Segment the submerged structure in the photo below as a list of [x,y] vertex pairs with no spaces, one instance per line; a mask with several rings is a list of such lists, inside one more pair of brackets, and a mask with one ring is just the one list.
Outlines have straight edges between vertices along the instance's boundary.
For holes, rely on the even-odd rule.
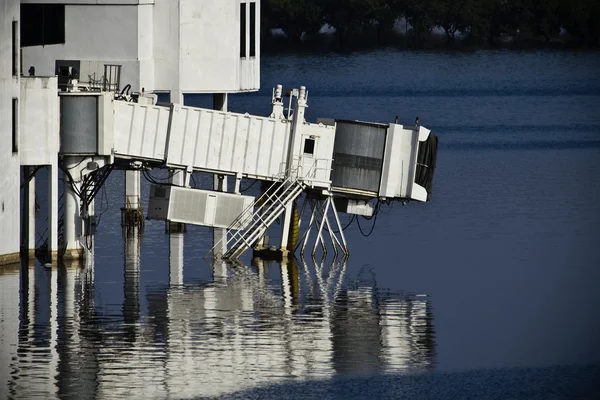
[[[169,222],[169,229],[181,229],[182,224],[198,224],[215,228],[212,256],[233,259],[252,247],[259,250],[268,246],[264,239],[267,229],[279,218],[283,217],[280,251],[283,256],[300,247],[304,253],[312,234],[316,234],[312,253],[322,243],[326,227],[335,252],[349,254],[337,211],[372,217],[376,202],[396,200],[429,201],[437,151],[437,137],[424,127],[329,119],[305,120],[308,92],[305,87],[290,89],[287,95],[280,84],[273,90],[271,115],[263,116],[227,112],[227,93],[258,91],[260,70],[260,1],[239,0],[192,2],[183,0],[61,1],[43,5],[30,0],[5,0],[0,19],[2,59],[0,73],[1,150],[0,155],[2,210],[0,214],[0,262],[16,262],[20,251],[36,249],[34,214],[34,178],[40,166],[49,166],[49,230],[41,247],[53,257],[80,258],[91,245],[96,226],[94,198],[113,170],[126,170],[123,223],[141,224],[140,173],[155,168],[169,168],[170,184],[153,184],[145,217]],[[183,106],[186,93],[213,93],[214,109]],[[190,188],[190,177],[195,170],[214,174],[214,187],[205,189]],[[242,179],[262,180],[264,191],[260,198],[240,194]],[[312,210],[309,222],[293,217],[298,213],[296,202],[304,192],[305,206]],[[303,237],[288,241],[291,230],[297,233],[302,222],[306,227]],[[59,168],[65,184],[63,196],[58,193]],[[19,218],[20,190],[23,194],[23,215]],[[24,180],[19,181],[19,166],[24,167]]]

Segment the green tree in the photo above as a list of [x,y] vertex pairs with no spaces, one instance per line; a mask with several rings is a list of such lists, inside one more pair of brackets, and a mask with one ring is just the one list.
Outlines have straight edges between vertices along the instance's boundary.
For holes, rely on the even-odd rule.
[[303,33],[312,34],[317,33],[324,24],[323,13],[319,0],[271,0],[270,4],[271,12],[270,18],[273,27],[282,29],[290,40],[294,42],[300,42]]
[[533,33],[544,37],[547,43],[552,37],[557,36],[560,32],[559,4],[559,0],[533,0],[532,9],[534,19],[533,24]]
[[431,34],[431,32],[435,25],[435,17],[433,13],[433,0],[404,0],[404,10],[405,18],[410,26],[409,32],[417,41],[421,41]]

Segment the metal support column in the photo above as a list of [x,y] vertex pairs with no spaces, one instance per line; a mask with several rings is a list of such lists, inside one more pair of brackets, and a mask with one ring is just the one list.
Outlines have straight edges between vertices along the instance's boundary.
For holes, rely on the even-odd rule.
[[125,182],[124,186],[125,190],[125,202],[124,206],[121,210],[121,226],[139,226],[143,224],[143,212],[141,206],[140,174],[140,170],[127,170],[125,173]]
[[169,267],[170,265],[169,281],[170,285],[183,285],[183,257],[184,237],[182,233],[177,233],[171,232],[169,235]]

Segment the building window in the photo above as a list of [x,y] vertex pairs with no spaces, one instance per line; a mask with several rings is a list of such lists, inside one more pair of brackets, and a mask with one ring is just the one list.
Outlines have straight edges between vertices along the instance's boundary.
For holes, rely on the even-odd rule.
[[65,4],[21,4],[21,47],[57,44],[61,44],[65,43]]
[[18,76],[20,68],[19,67],[19,46],[18,39],[19,35],[18,26],[18,21],[13,21],[12,24],[12,72],[13,76]]
[[250,46],[249,57],[256,57],[256,3],[251,1],[250,6],[250,27],[249,34],[250,42]]
[[314,154],[315,144],[315,139],[306,138],[304,142],[304,148],[303,153],[306,155],[312,155]]
[[240,6],[240,57],[246,57],[246,3],[241,3]]
[[12,150],[13,154],[18,152],[18,127],[19,129],[18,122],[18,99],[13,97],[12,102]]

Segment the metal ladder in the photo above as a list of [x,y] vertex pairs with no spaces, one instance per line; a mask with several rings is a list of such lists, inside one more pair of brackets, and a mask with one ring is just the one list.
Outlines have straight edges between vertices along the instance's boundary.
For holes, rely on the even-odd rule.
[[[290,176],[284,180],[274,182],[264,194],[255,201],[255,203],[242,212],[230,226],[228,229],[234,232],[226,242],[228,249],[224,254],[214,250],[222,247],[223,239],[216,244],[208,254],[212,253],[215,258],[221,257],[227,259],[239,258],[248,248],[252,246],[257,239],[264,235],[273,222],[280,216],[288,205],[292,204],[295,199],[301,194],[305,187],[304,182],[295,176]],[[236,227],[248,225],[246,229],[235,231]],[[256,210],[253,209],[258,206]]]

